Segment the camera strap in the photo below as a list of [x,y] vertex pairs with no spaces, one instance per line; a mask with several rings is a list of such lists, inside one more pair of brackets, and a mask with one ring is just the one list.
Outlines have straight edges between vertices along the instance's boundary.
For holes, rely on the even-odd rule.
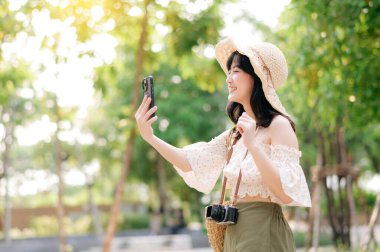
[[[238,140],[236,136],[234,136],[234,129],[231,129],[231,130],[227,139],[227,146],[226,161],[226,165],[228,164],[231,158],[233,150],[233,146],[236,144],[237,140]],[[240,185],[242,174],[240,168],[234,195],[232,205],[235,206],[236,204],[237,199],[238,195],[238,192]],[[227,182],[227,178],[228,177],[224,176],[222,188],[222,191],[220,200],[220,204],[223,204],[225,199],[225,194]],[[231,141],[232,137],[233,139],[232,144]],[[247,154],[246,152],[245,157]]]

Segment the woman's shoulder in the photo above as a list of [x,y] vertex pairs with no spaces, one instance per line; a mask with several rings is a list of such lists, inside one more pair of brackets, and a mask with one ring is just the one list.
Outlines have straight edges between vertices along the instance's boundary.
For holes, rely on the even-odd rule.
[[277,129],[277,130],[282,128],[286,128],[290,127],[291,129],[291,125],[289,119],[282,115],[276,115],[272,120],[270,125],[269,126],[270,129]]
[[269,131],[271,136],[271,141],[272,145],[275,144],[281,144],[296,148],[298,149],[298,143],[296,135],[288,118],[285,117],[281,115],[276,115],[273,119],[269,127]]

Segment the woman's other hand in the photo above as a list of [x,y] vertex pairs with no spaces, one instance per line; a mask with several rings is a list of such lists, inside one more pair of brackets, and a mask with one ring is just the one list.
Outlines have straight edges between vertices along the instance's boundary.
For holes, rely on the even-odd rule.
[[141,135],[144,140],[148,142],[153,136],[153,131],[152,124],[157,120],[157,116],[155,116],[151,118],[150,117],[153,113],[157,111],[157,106],[151,107],[153,108],[149,109],[149,106],[151,102],[151,98],[150,97],[144,96],[144,98],[141,104],[135,114],[135,118]]
[[248,148],[251,146],[255,145],[255,137],[257,132],[256,121],[252,118],[245,112],[239,117],[238,123],[237,121],[236,127],[240,133],[241,134],[244,145]]

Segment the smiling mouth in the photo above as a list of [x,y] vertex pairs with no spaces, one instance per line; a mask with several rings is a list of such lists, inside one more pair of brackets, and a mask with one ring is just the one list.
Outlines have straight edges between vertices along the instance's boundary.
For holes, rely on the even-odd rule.
[[229,93],[232,93],[238,89],[234,87],[230,87],[229,89]]

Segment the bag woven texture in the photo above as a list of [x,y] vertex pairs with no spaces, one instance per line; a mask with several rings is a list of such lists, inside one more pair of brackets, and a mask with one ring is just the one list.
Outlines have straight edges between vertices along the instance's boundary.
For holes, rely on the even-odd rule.
[[224,238],[227,225],[223,225],[217,224],[217,222],[213,220],[206,219],[206,226],[209,242],[211,246],[215,252],[223,252],[224,244]]

